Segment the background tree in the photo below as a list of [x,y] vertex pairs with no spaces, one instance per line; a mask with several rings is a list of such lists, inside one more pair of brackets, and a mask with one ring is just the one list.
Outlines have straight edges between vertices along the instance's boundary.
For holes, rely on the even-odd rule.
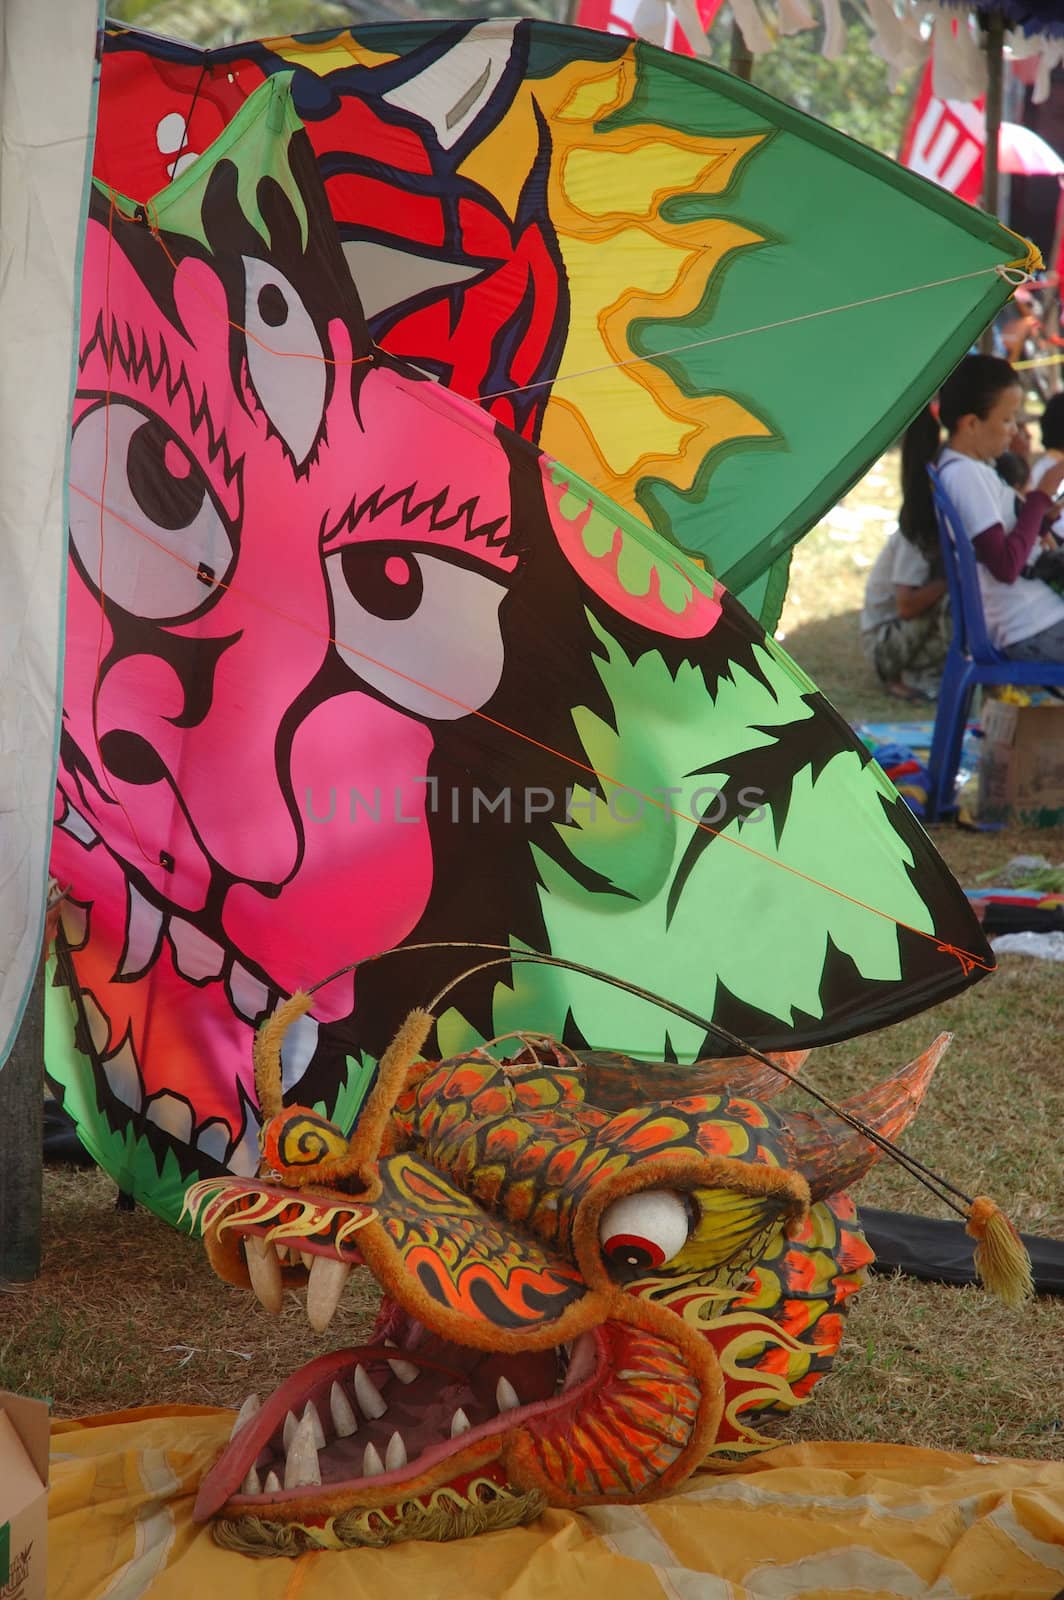
[[[820,28],[777,39],[771,51],[755,59],[753,83],[784,101],[891,157],[897,156],[912,103],[917,71],[908,72],[892,90],[887,63],[871,51],[868,30],[853,6],[843,1],[842,12],[848,28],[845,54],[829,62],[820,53],[824,33]],[[714,44],[719,29],[713,31]]]

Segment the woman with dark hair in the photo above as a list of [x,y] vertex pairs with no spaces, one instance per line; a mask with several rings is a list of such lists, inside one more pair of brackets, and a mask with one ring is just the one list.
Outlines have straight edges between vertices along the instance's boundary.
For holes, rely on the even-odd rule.
[[[1064,600],[1042,581],[1024,575],[1033,552],[1056,513],[1053,498],[1064,483],[1064,456],[1047,468],[1022,501],[998,473],[993,464],[1010,446],[1022,405],[1022,391],[1015,370],[1005,361],[992,356],[968,355],[941,386],[937,422],[928,408],[910,426],[903,447],[903,524],[915,529],[933,526],[933,503],[926,468],[934,461],[975,552],[986,623],[992,643],[1010,659],[1064,662]],[[940,428],[947,430],[947,442],[940,450]]]

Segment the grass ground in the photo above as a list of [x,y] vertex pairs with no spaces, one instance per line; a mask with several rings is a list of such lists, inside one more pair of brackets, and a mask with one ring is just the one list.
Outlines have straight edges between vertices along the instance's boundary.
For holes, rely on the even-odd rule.
[[[46,1174],[43,1274],[34,1285],[0,1287],[0,1387],[51,1393],[60,1416],[160,1402],[238,1404],[249,1391],[267,1392],[299,1363],[340,1342],[356,1342],[373,1316],[375,1297],[367,1274],[356,1275],[326,1339],[313,1335],[294,1296],[277,1320],[211,1275],[201,1247],[143,1212],[116,1212],[113,1185],[99,1172],[56,1168]],[[804,1409],[777,1427],[780,1437],[856,1438],[1064,1460],[1064,1300],[1043,1299],[1021,1313],[1010,1312],[981,1293],[879,1276],[857,1297],[836,1371]],[[956,1035],[906,1146],[969,1193],[992,1192],[1023,1229],[1064,1239],[1064,1058],[1059,1023],[1064,1013],[1064,966],[1006,956],[997,975],[943,1006],[884,1032],[820,1052],[812,1074],[833,1095],[870,1084],[916,1054],[944,1027]],[[887,457],[798,548],[781,628],[787,648],[850,719],[900,720],[906,708],[880,694],[857,646],[857,622],[864,579],[897,511],[896,462]],[[1064,858],[1059,835],[1018,831],[989,835],[940,828],[935,841],[962,884],[1021,852]],[[936,1202],[895,1168],[881,1164],[860,1187],[859,1198],[872,1205],[937,1214]]]

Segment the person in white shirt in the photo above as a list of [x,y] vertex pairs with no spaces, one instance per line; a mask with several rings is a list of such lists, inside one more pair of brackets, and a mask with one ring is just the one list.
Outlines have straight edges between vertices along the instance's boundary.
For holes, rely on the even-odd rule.
[[929,556],[899,528],[888,539],[869,573],[861,619],[861,640],[864,653],[874,667],[886,693],[903,700],[921,700],[934,696],[950,640],[951,624],[945,580]]
[[[1064,599],[1042,581],[1023,575],[1034,550],[1058,512],[1053,498],[1064,484],[1064,458],[1051,464],[1022,501],[1000,477],[992,464],[1009,446],[1021,410],[1022,392],[1018,378],[1008,362],[992,356],[967,355],[940,389],[937,420],[928,407],[911,426],[906,438],[914,464],[936,461],[944,485],[976,554],[985,618],[991,641],[1008,659],[1064,662]],[[939,450],[940,426],[949,434],[946,445]],[[926,489],[926,507],[932,507],[929,480]],[[912,494],[921,492],[914,476]]]

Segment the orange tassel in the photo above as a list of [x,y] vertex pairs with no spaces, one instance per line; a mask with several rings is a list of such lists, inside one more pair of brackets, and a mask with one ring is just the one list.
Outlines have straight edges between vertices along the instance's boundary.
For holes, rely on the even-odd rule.
[[1016,1228],[993,1200],[986,1196],[976,1196],[969,1209],[966,1230],[977,1242],[974,1257],[976,1272],[984,1287],[1007,1305],[1018,1308],[1033,1297],[1034,1289],[1030,1259]]

